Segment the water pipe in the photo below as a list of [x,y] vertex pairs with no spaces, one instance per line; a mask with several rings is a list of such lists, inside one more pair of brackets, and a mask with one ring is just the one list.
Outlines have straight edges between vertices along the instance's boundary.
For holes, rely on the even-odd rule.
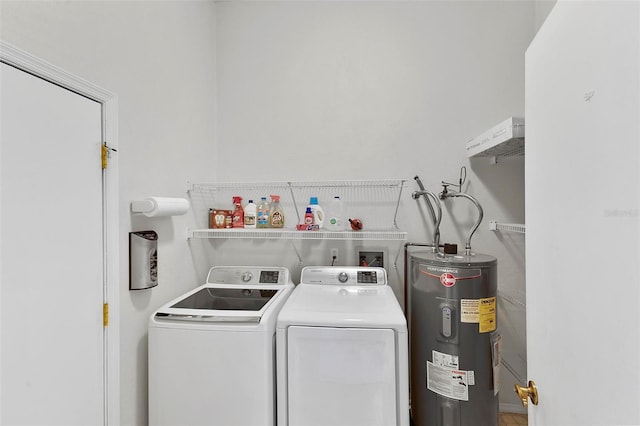
[[474,204],[478,211],[478,217],[467,238],[465,246],[465,255],[471,255],[471,239],[473,235],[479,226],[483,218],[483,210],[477,199],[465,193],[461,192],[447,191],[447,185],[443,185],[444,187],[443,191],[439,195],[440,199],[444,200],[444,199],[452,197],[461,197],[469,199]]
[[[419,191],[414,191],[412,194],[412,198],[416,200],[422,196],[424,199],[430,214],[434,226],[433,237],[433,243],[432,245],[434,253],[437,253],[439,249],[440,233],[439,227],[442,219],[442,211],[440,203],[437,196],[430,191],[426,190],[419,177],[416,174],[415,179],[420,189]],[[432,198],[437,209],[437,217],[430,199],[428,197]]]

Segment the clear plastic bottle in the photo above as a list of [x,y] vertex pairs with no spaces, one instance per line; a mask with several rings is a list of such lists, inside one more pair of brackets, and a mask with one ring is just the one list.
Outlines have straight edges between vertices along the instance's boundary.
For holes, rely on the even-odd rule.
[[232,228],[244,228],[244,217],[245,213],[241,203],[243,198],[239,196],[233,196],[233,202],[235,207],[232,216]]
[[314,224],[318,225],[319,228],[323,228],[325,215],[323,209],[318,203],[318,197],[310,197],[310,203],[307,207],[311,209],[311,210],[314,215]]
[[345,222],[344,209],[342,201],[339,196],[334,196],[333,200],[329,204],[327,207],[325,217],[325,229],[332,231],[341,231],[345,229]]
[[244,209],[244,228],[256,228],[257,218],[257,208],[256,204],[254,204],[251,198],[248,203]]
[[271,203],[269,217],[269,226],[272,228],[283,228],[284,226],[285,218],[284,213],[280,205],[280,195],[271,195]]
[[261,197],[261,202],[257,205],[256,226],[258,228],[269,228],[269,219],[270,207],[266,197]]

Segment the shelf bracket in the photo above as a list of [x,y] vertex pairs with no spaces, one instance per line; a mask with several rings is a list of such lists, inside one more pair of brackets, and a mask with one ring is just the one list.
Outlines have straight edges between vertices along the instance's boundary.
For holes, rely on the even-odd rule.
[[298,259],[299,265],[299,266],[303,266],[304,264],[303,260],[294,242],[294,240],[289,240],[292,247]]
[[392,222],[393,229],[399,229],[398,225],[397,224],[397,217],[398,213],[403,190],[406,180],[402,179],[399,184],[399,188],[398,195],[396,202],[396,206],[395,211],[393,217],[393,224]]
[[399,244],[397,252],[396,250],[396,255],[394,260],[392,264],[393,269],[397,269],[398,267],[398,261],[400,254],[402,250],[403,244],[404,246],[405,241],[400,241]]

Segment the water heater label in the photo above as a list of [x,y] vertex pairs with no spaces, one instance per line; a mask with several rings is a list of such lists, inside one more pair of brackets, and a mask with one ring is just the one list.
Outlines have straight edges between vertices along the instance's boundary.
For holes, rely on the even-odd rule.
[[428,266],[420,265],[420,273],[430,277],[438,279],[443,286],[449,288],[454,286],[458,281],[465,280],[473,280],[481,277],[481,271],[478,269],[467,269],[447,268],[428,265]]
[[455,355],[452,355],[432,350],[432,356],[433,364],[443,367],[448,367],[452,369],[459,369],[459,357]]
[[497,309],[496,308],[496,297],[492,297],[488,298],[480,299],[479,333],[485,333],[495,331],[497,327],[496,316]]
[[461,299],[461,312],[460,314],[461,322],[466,323],[479,323],[479,299]]
[[473,299],[461,299],[461,322],[466,323],[479,323],[479,333],[485,333],[495,331],[497,326],[496,319],[496,297],[489,297],[491,298]]
[[458,356],[432,351],[433,361],[427,361],[427,388],[432,391],[443,396],[453,399],[467,401],[469,400],[469,392],[468,387],[475,384],[474,371],[458,370]]

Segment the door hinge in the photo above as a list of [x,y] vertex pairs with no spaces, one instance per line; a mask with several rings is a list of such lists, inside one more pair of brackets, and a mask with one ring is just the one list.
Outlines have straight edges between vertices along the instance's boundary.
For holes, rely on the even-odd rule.
[[103,306],[103,327],[107,327],[109,324],[109,307],[108,303],[104,303]]
[[110,152],[113,151],[113,152],[117,152],[117,150],[108,146],[106,142],[104,142],[101,148],[102,169],[106,169],[108,166],[108,160],[110,156]]

